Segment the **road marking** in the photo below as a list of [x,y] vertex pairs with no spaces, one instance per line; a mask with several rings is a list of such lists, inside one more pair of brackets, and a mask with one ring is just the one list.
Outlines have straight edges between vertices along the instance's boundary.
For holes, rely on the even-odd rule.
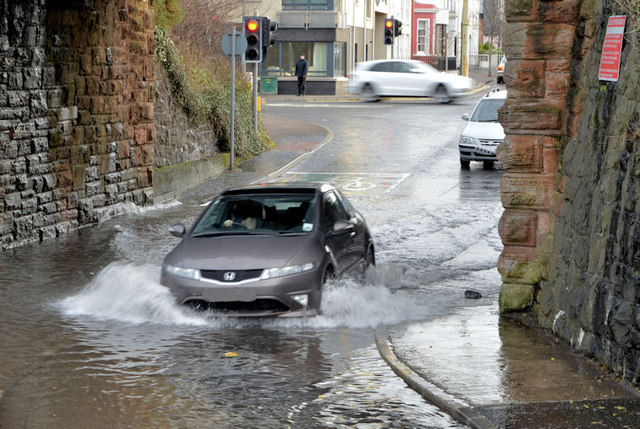
[[269,178],[271,182],[291,182],[295,181],[306,182],[327,182],[332,183],[346,194],[380,194],[389,193],[407,178],[409,174],[387,173],[339,173],[317,172],[287,172],[274,177]]

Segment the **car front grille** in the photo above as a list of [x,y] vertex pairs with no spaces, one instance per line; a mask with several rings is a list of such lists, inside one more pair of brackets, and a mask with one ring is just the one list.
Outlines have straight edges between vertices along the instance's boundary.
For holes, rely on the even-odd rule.
[[496,147],[502,143],[502,140],[479,140],[479,143],[484,146],[492,146]]
[[255,279],[259,278],[263,271],[262,269],[257,269],[253,270],[240,270],[236,271],[232,270],[201,270],[201,276],[206,279],[218,281],[220,282],[231,283]]
[[288,312],[290,308],[278,300],[270,299],[258,299],[254,301],[246,302],[233,301],[231,302],[209,302],[202,300],[189,300],[186,304],[197,310],[209,310],[234,315],[246,315]]

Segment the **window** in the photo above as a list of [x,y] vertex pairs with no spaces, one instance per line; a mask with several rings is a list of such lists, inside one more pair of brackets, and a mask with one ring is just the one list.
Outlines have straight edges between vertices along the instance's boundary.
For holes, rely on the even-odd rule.
[[309,65],[308,77],[314,76],[331,77],[334,69],[330,69],[332,58],[329,57],[330,44],[325,42],[280,42],[270,48],[268,54],[267,61],[263,64],[262,75],[269,76],[294,76],[295,65],[299,58],[300,53],[304,53]]
[[334,192],[329,192],[324,195],[323,202],[323,207],[324,215],[322,220],[324,229],[326,231],[331,231],[336,221],[341,220],[349,220],[345,210]]
[[394,71],[393,64],[392,62],[381,62],[383,63],[378,63],[374,65],[371,69],[372,72],[392,72]]
[[336,42],[334,45],[334,72],[333,76],[338,77],[342,77],[346,76],[346,43],[342,43]]
[[334,4],[334,0],[282,0],[282,9],[285,10],[333,10]]
[[476,122],[498,122],[498,112],[499,108],[503,106],[505,102],[505,99],[483,99],[478,105],[474,111],[469,121]]
[[446,56],[446,25],[441,24],[437,24],[436,27],[435,54],[436,55],[442,57]]
[[430,52],[429,46],[430,24],[430,20],[420,19],[417,22],[417,32],[416,49],[418,54],[424,55],[428,55]]

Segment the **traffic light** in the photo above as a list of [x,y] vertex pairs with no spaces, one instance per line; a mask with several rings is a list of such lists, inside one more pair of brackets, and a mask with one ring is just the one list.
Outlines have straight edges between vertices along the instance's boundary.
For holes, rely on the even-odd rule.
[[275,43],[275,35],[271,33],[273,33],[276,29],[276,21],[270,21],[270,19],[266,17],[261,17],[262,39],[262,62],[266,61],[267,53],[267,48]]
[[394,37],[396,37],[402,34],[401,25],[402,27],[402,22],[394,19]]
[[384,45],[393,45],[394,43],[394,32],[395,32],[394,28],[395,20],[393,19],[385,19],[384,22],[384,37],[383,39]]
[[246,39],[247,45],[244,55],[244,62],[249,63],[262,63],[263,43],[262,17],[250,16],[245,16],[243,19],[243,32]]

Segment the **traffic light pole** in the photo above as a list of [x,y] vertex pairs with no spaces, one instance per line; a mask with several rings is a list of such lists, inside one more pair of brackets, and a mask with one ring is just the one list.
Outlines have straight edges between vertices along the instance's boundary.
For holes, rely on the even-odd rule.
[[232,44],[231,51],[231,98],[230,121],[230,170],[233,170],[234,166],[234,152],[235,126],[234,122],[235,118],[235,76],[236,56],[235,51],[236,33],[236,29],[234,26],[232,31],[231,46]]
[[257,135],[258,131],[258,120],[257,116],[258,106],[258,69],[259,63],[254,63],[255,69],[254,67],[253,80],[253,116],[254,134]]

